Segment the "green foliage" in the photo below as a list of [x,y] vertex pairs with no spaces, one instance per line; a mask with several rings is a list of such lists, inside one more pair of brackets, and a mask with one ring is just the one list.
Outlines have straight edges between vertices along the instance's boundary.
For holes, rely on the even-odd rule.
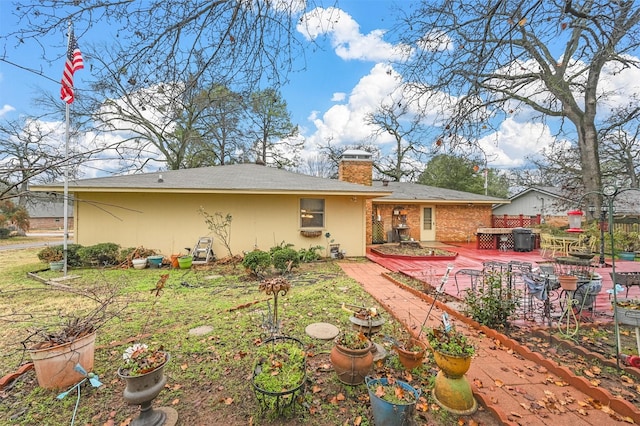
[[[48,246],[39,251],[37,255],[40,261],[47,263],[64,260],[64,245],[57,245],[55,246]],[[78,253],[82,246],[78,244],[67,244],[67,266],[81,266],[82,264]]]
[[426,337],[433,350],[452,356],[472,356],[475,352],[475,348],[465,335],[459,332],[453,328],[446,333],[443,327],[442,327],[438,329],[429,328],[426,332]]
[[299,256],[297,251],[291,248],[283,248],[273,252],[271,256],[274,267],[281,273],[289,272],[294,268],[299,266],[300,261]]
[[271,257],[269,253],[261,250],[255,250],[250,252],[245,255],[242,261],[242,265],[247,269],[251,271],[254,275],[261,276],[266,272],[271,265]]
[[323,247],[318,245],[319,246],[312,246],[307,249],[301,248],[298,252],[298,256],[300,261],[304,263],[311,262],[321,259],[320,250],[323,250]]
[[295,246],[291,243],[286,243],[283,241],[278,244],[270,248],[269,251],[270,255],[272,255],[276,252],[280,250],[289,248],[293,248]]
[[86,265],[92,265],[96,264],[100,266],[115,265],[117,264],[120,257],[120,245],[113,243],[102,243],[91,246],[83,247],[78,250],[78,254],[82,263]]
[[268,392],[284,392],[295,388],[301,384],[305,376],[305,352],[297,342],[279,341],[275,343],[267,342],[257,349],[257,360],[254,369],[254,382],[259,388]]
[[[480,194],[485,194],[484,185],[484,165],[482,160],[446,154],[440,154],[432,158],[427,164],[425,169],[418,178],[418,183],[443,188]],[[509,185],[507,179],[503,176],[498,174],[496,170],[489,168],[487,178],[488,186],[487,195],[502,198],[507,198]]]
[[465,314],[469,315],[477,322],[491,328],[503,327],[508,325],[508,320],[514,313],[520,302],[520,291],[514,289],[508,284],[509,274],[504,274],[495,271],[485,274],[484,282],[478,285],[474,291],[467,289],[464,299],[466,305]]
[[363,349],[367,348],[370,344],[370,340],[361,332],[350,330],[351,331],[346,331],[340,334],[336,339],[336,344],[352,349]]
[[11,231],[7,228],[0,228],[0,239],[7,239],[9,236]]

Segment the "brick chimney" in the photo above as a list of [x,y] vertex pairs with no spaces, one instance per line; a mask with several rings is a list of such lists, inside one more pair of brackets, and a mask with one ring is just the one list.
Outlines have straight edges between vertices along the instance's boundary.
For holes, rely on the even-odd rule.
[[373,165],[372,156],[369,152],[362,150],[347,150],[343,152],[340,160],[338,172],[338,179],[342,181],[370,186],[372,186],[372,171]]

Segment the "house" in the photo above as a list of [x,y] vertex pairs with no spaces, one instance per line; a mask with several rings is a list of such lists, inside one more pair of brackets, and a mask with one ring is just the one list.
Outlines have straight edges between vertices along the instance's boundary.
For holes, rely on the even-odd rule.
[[[35,196],[30,196],[26,206],[29,216],[30,230],[64,230],[64,206],[62,194],[34,194]],[[69,224],[68,229],[73,229],[73,203],[70,201],[68,205],[67,218]]]
[[[598,219],[599,213],[589,211],[589,207],[585,205],[587,199],[577,200],[573,197],[568,197],[562,189],[557,187],[530,187],[510,197],[511,204],[498,204],[494,206],[492,213],[496,216],[506,215],[511,216],[532,216],[540,215],[543,223],[561,227],[568,225],[568,211],[577,209],[579,201],[583,202],[579,208],[585,213],[584,220]],[[636,190],[622,190],[615,198],[613,202],[615,221],[633,220],[637,223],[640,212],[640,193]]]
[[493,207],[493,214],[497,216],[505,215],[512,216],[516,216],[520,215],[533,217],[539,215],[541,218],[541,222],[558,226],[568,226],[567,211],[575,208],[576,201],[565,196],[562,189],[557,187],[530,187],[510,197],[511,204],[500,204]]
[[[200,208],[210,214],[232,215],[228,245],[233,254],[258,248],[264,250],[281,243],[293,244],[297,249],[320,245],[327,248],[330,242],[338,243],[347,256],[364,256],[367,244],[401,239],[453,241],[469,241],[478,226],[490,226],[492,204],[509,201],[486,196],[399,182],[373,182],[372,177],[372,161],[369,152],[351,150],[344,153],[339,166],[339,179],[325,179],[253,164],[240,164],[69,181],[68,188],[74,199],[74,227],[75,241],[83,246],[112,241],[124,247],[142,246],[158,250],[165,255],[183,253],[195,244],[201,236],[214,236],[214,251],[220,258],[228,254],[225,245],[208,229]],[[62,192],[63,184],[56,184],[32,186],[32,191]]]

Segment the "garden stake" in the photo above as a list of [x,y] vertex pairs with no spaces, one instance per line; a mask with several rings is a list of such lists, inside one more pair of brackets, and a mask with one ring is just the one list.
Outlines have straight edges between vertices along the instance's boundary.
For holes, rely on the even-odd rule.
[[428,312],[423,322],[418,335],[418,340],[419,340],[425,325],[430,315],[432,309],[437,299],[438,295],[443,292],[443,288],[448,280],[449,274],[453,268],[453,264],[449,264],[442,278],[439,286],[434,297],[433,303],[430,307]]

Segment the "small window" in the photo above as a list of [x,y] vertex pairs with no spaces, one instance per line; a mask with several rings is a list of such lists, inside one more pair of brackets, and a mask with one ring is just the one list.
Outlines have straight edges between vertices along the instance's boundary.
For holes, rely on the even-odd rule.
[[325,204],[325,200],[323,199],[302,198],[300,201],[300,228],[324,228]]

